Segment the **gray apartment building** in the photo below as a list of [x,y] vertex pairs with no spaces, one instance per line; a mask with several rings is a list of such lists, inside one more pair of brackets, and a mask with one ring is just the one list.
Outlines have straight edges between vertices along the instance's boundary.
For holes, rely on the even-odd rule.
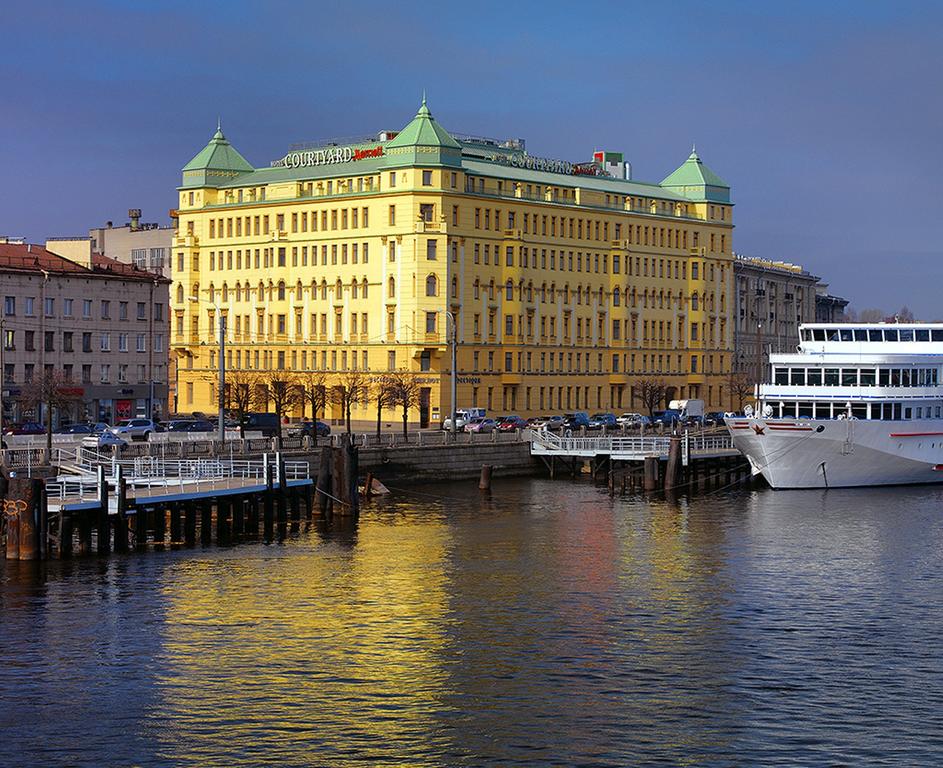
[[53,414],[54,425],[82,421],[104,421],[114,424],[117,420],[135,416],[166,415],[168,398],[169,279],[93,252],[82,263],[59,256],[41,246],[0,240],[0,298],[2,302],[2,406],[5,425],[18,420],[41,420],[44,409],[30,406],[27,395],[40,379],[55,380],[72,401]]
[[87,237],[61,237],[47,239],[45,246],[49,251],[79,262],[89,259],[89,253],[99,253],[110,258],[169,278],[171,274],[171,249],[174,226],[141,222],[141,209],[129,209],[129,222],[116,226],[110,220],[102,227],[91,228]]

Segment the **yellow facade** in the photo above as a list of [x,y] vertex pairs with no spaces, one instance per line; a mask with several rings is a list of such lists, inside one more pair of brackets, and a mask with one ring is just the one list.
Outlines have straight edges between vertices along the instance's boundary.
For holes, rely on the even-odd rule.
[[[720,195],[705,195],[663,181],[662,185],[574,173],[567,165],[534,167],[525,154],[470,140],[460,144],[443,132],[425,107],[397,138],[361,143],[345,153],[297,152],[270,168],[250,169],[220,133],[186,169],[179,193],[179,228],[174,247],[173,338],[179,363],[178,412],[216,410],[217,310],[227,316],[227,368],[233,370],[326,371],[329,378],[351,368],[375,375],[393,369],[409,369],[423,387],[423,405],[411,418],[433,424],[449,414],[449,314],[457,322],[457,406],[527,416],[558,412],[641,410],[631,391],[644,376],[665,379],[674,397],[701,397],[717,411],[725,408],[724,386],[732,352],[732,206]],[[376,407],[363,402],[353,418],[375,419]]]

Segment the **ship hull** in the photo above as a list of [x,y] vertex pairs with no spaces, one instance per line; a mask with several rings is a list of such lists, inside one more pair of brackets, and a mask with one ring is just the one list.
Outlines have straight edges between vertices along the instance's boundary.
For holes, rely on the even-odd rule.
[[739,417],[725,420],[734,444],[747,458],[755,474],[762,474],[772,488],[790,489],[943,483],[943,431],[940,420],[883,421],[879,420],[786,420]]

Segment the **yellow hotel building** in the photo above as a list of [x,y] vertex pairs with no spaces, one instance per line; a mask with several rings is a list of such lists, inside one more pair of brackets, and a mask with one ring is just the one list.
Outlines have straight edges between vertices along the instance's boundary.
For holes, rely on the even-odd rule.
[[[346,143],[329,142],[293,149],[267,167],[253,168],[219,131],[183,171],[173,255],[173,338],[178,365],[178,411],[216,410],[217,312],[227,316],[226,369],[378,373],[394,369],[411,371],[421,384],[421,405],[412,418],[424,425],[438,422],[450,412],[450,318],[457,320],[457,405],[526,416],[565,411],[638,410],[632,388],[645,376],[666,380],[672,397],[704,398],[713,409],[725,409],[725,381],[732,356],[732,208],[728,186],[694,154],[659,184],[634,181],[620,155],[598,151],[592,162],[576,164],[530,156],[521,140],[500,141],[451,135],[437,123],[425,103],[404,129]],[[363,402],[353,418],[375,418],[375,407]]]

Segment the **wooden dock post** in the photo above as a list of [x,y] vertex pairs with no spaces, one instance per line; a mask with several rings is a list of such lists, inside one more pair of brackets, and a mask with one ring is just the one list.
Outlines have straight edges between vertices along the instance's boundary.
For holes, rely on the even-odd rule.
[[328,494],[332,494],[332,480],[331,473],[333,457],[333,449],[329,446],[322,447],[316,487],[316,494],[320,512],[322,516],[328,514],[332,508],[332,500]]
[[232,506],[232,535],[235,537],[240,537],[244,535],[245,531],[245,498],[241,495],[235,497]]
[[108,555],[111,550],[111,529],[109,509],[109,488],[105,474],[105,467],[100,465],[97,469],[97,477],[99,493],[99,505],[97,517],[97,551],[99,555]]
[[216,501],[216,523],[217,529],[216,540],[218,545],[228,543],[229,539],[229,525],[230,503],[228,497],[218,497]]
[[265,478],[266,488],[263,498],[263,534],[266,540],[270,540],[273,536],[274,524],[274,485],[273,468],[270,463],[266,463],[265,468]]
[[127,482],[121,470],[119,465],[116,470],[117,474],[116,485],[116,514],[113,519],[114,535],[114,548],[116,552],[127,552],[129,547],[129,532],[127,510]]
[[184,502],[184,541],[187,546],[194,546],[196,541],[196,508],[193,502]]
[[658,485],[659,471],[659,466],[660,460],[656,457],[647,457],[644,459],[643,472],[643,489],[646,491],[652,491],[656,489]]
[[681,438],[678,436],[671,436],[669,443],[669,451],[665,469],[664,488],[666,490],[674,488],[679,484],[681,463]]
[[285,463],[280,453],[276,453],[276,463],[278,482],[278,486],[276,500],[276,521],[279,526],[284,526],[287,520],[288,494],[288,486],[285,469]]
[[153,532],[152,534],[154,543],[163,546],[165,542],[167,527],[167,510],[166,506],[162,505],[156,508],[153,514]]
[[171,544],[174,545],[181,543],[182,539],[181,511],[179,503],[172,503],[170,509],[170,534]]
[[202,545],[207,546],[211,544],[212,540],[212,505],[210,501],[203,499],[200,503],[201,518],[200,525],[200,537]]
[[481,467],[479,483],[479,490],[484,491],[491,491],[491,483],[493,466],[489,464],[483,464]]
[[251,494],[247,499],[247,526],[245,532],[253,536],[257,536],[259,527],[259,499],[258,494]]

